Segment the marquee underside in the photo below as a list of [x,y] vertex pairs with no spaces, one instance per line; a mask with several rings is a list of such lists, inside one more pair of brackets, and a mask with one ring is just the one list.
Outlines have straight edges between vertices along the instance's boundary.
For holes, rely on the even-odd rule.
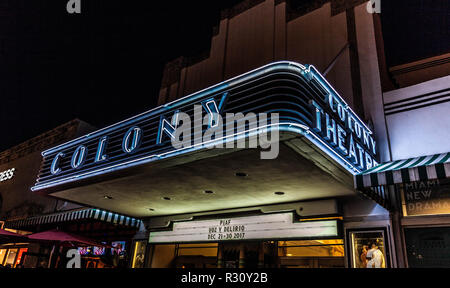
[[[79,183],[75,186],[59,187],[58,191],[49,191],[51,196],[135,217],[146,217],[228,209],[316,199],[354,195],[352,175],[303,136],[282,131],[279,156],[275,159],[260,160],[260,149],[207,149],[128,169],[120,172],[91,178],[89,182]],[[236,173],[244,173],[248,176],[236,176]],[[284,192],[284,195],[278,195],[274,192]],[[214,193],[204,193],[210,190]]]

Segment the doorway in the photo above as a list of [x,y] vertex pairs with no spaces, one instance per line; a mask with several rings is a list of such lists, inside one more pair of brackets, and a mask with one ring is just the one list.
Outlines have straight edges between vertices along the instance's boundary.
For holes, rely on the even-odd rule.
[[324,240],[273,241],[251,241],[212,243],[170,244],[155,245],[153,251],[151,267],[160,268],[168,267],[187,268],[275,268],[279,267],[286,268],[332,268],[345,267],[344,252],[344,243],[343,239],[326,239]]

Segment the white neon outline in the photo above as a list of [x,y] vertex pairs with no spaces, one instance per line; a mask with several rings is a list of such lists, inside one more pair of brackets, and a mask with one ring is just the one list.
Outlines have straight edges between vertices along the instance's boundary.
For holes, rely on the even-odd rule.
[[164,118],[163,117],[164,115],[160,116],[162,117],[162,121],[160,121],[160,127],[158,127],[159,132],[157,144],[161,144],[162,142],[163,132],[167,134],[173,139],[175,139],[175,135],[171,133],[168,129],[165,128],[165,123],[171,127],[175,132],[177,128],[178,119],[180,111],[179,110],[175,110],[177,111],[174,111],[174,115],[172,117],[172,123],[171,123]]
[[[40,185],[38,184],[31,188],[32,191],[40,190],[46,188],[71,182],[75,179],[81,179],[89,175],[94,176],[109,170],[117,170],[116,167],[125,166],[122,169],[128,168],[131,164],[138,165],[143,161],[149,159],[154,158],[154,160],[144,161],[147,163],[164,157],[173,154],[178,154],[190,152],[191,150],[200,146],[204,146],[205,149],[212,146],[230,141],[234,141],[238,140],[237,136],[251,137],[255,134],[264,133],[264,131],[257,131],[260,130],[274,127],[279,129],[279,131],[294,132],[305,136],[318,147],[320,148],[320,145],[324,146],[329,150],[320,149],[337,162],[353,175],[360,173],[362,172],[343,157],[335,152],[329,145],[312,132],[308,126],[291,122],[283,122],[281,123],[269,124],[251,129],[242,131],[234,134],[200,143],[174,150],[165,152],[160,154],[153,154],[136,159],[91,171],[90,171],[45,183]],[[286,130],[279,128],[281,126],[286,126]],[[253,132],[254,133],[247,136],[245,134]],[[300,129],[300,133],[297,129]]]
[[[263,66],[250,71],[214,85],[199,91],[188,95],[166,104],[149,110],[96,131],[51,148],[42,152],[41,155],[44,156],[68,145],[73,145],[82,140],[98,134],[106,130],[119,127],[125,124],[129,121],[136,120],[154,111],[162,110],[162,113],[166,107],[170,109],[174,106],[188,100],[193,101],[204,96],[205,92],[214,93],[214,89],[219,90],[231,87],[245,81],[251,77],[257,77],[262,74],[275,70],[281,65],[286,69],[292,69],[303,75],[310,73],[330,95],[330,88],[340,101],[345,104],[344,108],[354,120],[359,120],[354,122],[367,129],[370,135],[374,134],[350,107],[340,95],[318,71],[313,65],[309,65],[305,66],[296,62],[286,61],[278,61]],[[340,155],[332,148],[313,133],[308,132],[310,128],[305,126],[307,131],[306,135],[314,135],[313,139],[330,150],[333,154],[326,151],[328,155],[334,159],[339,159],[345,163],[344,167],[353,174],[360,170],[350,163]],[[89,171],[82,174],[70,176],[72,178],[76,179],[88,174],[96,173],[98,171],[112,170],[118,166],[125,166],[137,161],[128,161],[108,167],[101,168],[100,170]],[[139,161],[152,157],[162,157],[169,153],[176,153],[180,151],[178,149],[158,155],[152,155],[137,159]],[[38,185],[32,186],[32,191],[38,188],[46,184]],[[295,126],[299,124],[293,123],[286,125]],[[203,145],[206,143],[199,143],[196,145]],[[47,182],[48,185],[56,181]],[[232,135],[228,137],[236,137],[236,135]],[[225,98],[228,93],[224,92]],[[221,139],[214,139],[215,142]],[[247,130],[242,132],[249,133]],[[322,83],[326,83],[328,87]],[[351,168],[347,167],[348,164]],[[59,179],[58,181],[65,179]]]
[[[336,146],[338,145],[337,140],[337,125],[336,121],[327,113],[323,113],[325,114],[325,130],[326,134],[324,137],[325,139],[329,141]],[[332,132],[333,134],[332,138],[331,136],[330,138]],[[331,122],[330,124],[330,120],[331,118]],[[331,123],[331,127],[330,125]]]
[[[353,115],[370,133],[372,135],[373,133],[358,116],[349,106],[336,90],[332,86],[317,70],[314,65],[308,65],[306,66],[296,62],[290,61],[276,61],[231,78],[201,90],[185,96],[160,106],[151,109],[144,112],[98,130],[43,151],[40,155],[44,156],[55,151],[62,147],[100,133],[105,130],[124,124],[129,121],[136,119],[154,111],[161,110],[164,108],[172,108],[172,106],[191,98],[192,101],[211,89],[213,94],[215,89],[231,87],[245,81],[253,74],[259,71],[259,75],[273,70],[277,68],[277,66],[287,66],[287,68],[297,69],[300,74],[306,74],[311,72],[311,68],[314,69],[313,74],[317,73],[320,77],[318,80],[324,81],[345,105],[344,108],[350,110]],[[323,85],[321,86],[329,93],[331,92]],[[318,78],[315,74],[314,77]],[[257,77],[256,75],[251,77]]]
[[[207,111],[209,115],[209,120],[208,127],[210,128],[214,128],[218,126],[219,125],[219,121],[215,121],[215,125],[213,126],[212,124],[214,115],[216,114],[217,116],[219,113],[219,109],[215,100],[213,98],[212,100],[205,102],[204,107],[209,111]],[[213,112],[208,105],[209,103],[213,103],[214,105],[214,107],[217,112]]]
[[[98,134],[103,131],[125,123],[136,118],[138,118],[156,110],[160,110],[163,108],[169,107],[185,100],[189,98],[193,98],[204,93],[209,90],[214,90],[214,88],[222,88],[220,87],[226,88],[235,85],[248,79],[249,75],[254,73],[260,70],[260,75],[276,68],[271,66],[283,65],[294,66],[293,68],[297,68],[300,69],[300,73],[307,68],[302,64],[290,61],[276,61],[252,70],[240,75],[231,78],[196,92],[190,94],[160,106],[151,109],[137,115],[131,117],[124,120],[100,129],[93,132],[77,138],[66,142],[41,152],[41,155],[44,156],[56,150],[73,142],[76,142],[94,135]],[[232,82],[236,80],[239,81]]]
[[[229,94],[228,92],[224,92],[222,95],[219,105],[217,105],[217,103],[215,99],[206,100],[202,102],[202,106],[207,109],[207,113],[209,114],[209,120],[208,127],[210,128],[214,128],[218,126],[219,125],[219,121],[215,121],[215,125],[213,127],[212,122],[215,114],[220,115],[224,103]],[[213,103],[215,108],[216,112],[213,112],[208,105],[209,103]]]
[[[142,134],[142,130],[141,128],[137,126],[134,126],[130,128],[126,133],[122,143],[122,148],[123,152],[128,153],[126,154],[132,153],[137,147],[138,149],[138,142],[140,142],[135,140],[141,140]],[[128,147],[130,137],[133,132],[133,134],[134,136],[131,143],[131,147],[132,148]]]
[[60,152],[56,154],[52,161],[51,168],[50,166],[50,171],[52,175],[57,175],[61,170],[60,166],[59,168],[58,166],[55,170],[55,166],[60,163],[58,163],[59,159],[60,158],[65,156],[65,153],[61,152]]
[[[341,101],[345,104],[344,108],[347,109],[348,109],[354,113],[351,114],[354,114],[359,121],[370,133],[372,136],[373,132],[371,130],[359,117],[351,108],[340,95],[326,79],[326,78],[321,75],[319,71],[316,69],[314,65],[308,65],[308,69],[307,67],[306,71],[310,72],[310,67],[314,68],[315,72],[322,76],[321,79],[319,80],[323,80],[325,83],[329,84],[328,85],[338,97],[340,101]],[[326,88],[328,87],[322,87],[325,88],[329,93],[330,91]]]
[[83,145],[81,145],[77,147],[72,156],[71,161],[71,166],[74,170],[75,169],[81,168],[86,158],[86,154],[87,148]]
[[108,136],[101,137],[97,148],[95,159],[95,163],[101,162],[107,160],[107,155],[104,154],[105,142],[109,141],[108,140]]

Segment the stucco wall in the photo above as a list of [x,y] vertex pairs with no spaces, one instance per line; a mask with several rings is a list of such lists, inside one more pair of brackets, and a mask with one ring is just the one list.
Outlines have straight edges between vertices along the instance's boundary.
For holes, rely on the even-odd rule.
[[449,95],[450,85],[450,76],[447,76],[404,88],[391,91],[384,93],[384,100],[386,112],[386,118],[392,152],[393,160],[436,154],[441,153],[446,153],[450,151],[450,108]]
[[217,34],[212,37],[210,51],[203,60],[192,63],[182,58],[168,64],[165,70],[158,103],[163,104],[177,99],[274,61],[287,60],[314,65],[321,73],[330,65],[337,55],[336,61],[325,77],[336,90],[355,111],[362,111],[357,105],[362,102],[353,96],[355,82],[352,78],[350,49],[356,49],[360,70],[355,77],[360,77],[362,97],[365,115],[359,115],[365,121],[369,120],[373,122],[375,135],[382,161],[390,161],[384,115],[375,36],[373,15],[366,12],[366,3],[358,5],[354,8],[357,46],[352,46],[339,53],[346,45],[349,40],[348,23],[346,10],[352,6],[333,10],[333,2],[319,3],[309,11],[288,17],[289,4],[285,1],[266,0],[239,13],[221,18]]

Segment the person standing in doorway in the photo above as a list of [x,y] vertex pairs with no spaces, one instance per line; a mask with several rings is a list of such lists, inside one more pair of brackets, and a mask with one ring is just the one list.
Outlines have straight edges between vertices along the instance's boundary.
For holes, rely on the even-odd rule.
[[368,259],[370,255],[370,259],[367,264],[367,268],[385,268],[384,256],[383,254],[377,245],[377,244],[374,243],[373,242],[372,247],[367,253],[367,257]]
[[367,263],[368,261],[366,257],[368,250],[368,245],[363,245],[361,254],[360,255],[360,262],[361,260],[360,268],[365,268],[367,267]]

